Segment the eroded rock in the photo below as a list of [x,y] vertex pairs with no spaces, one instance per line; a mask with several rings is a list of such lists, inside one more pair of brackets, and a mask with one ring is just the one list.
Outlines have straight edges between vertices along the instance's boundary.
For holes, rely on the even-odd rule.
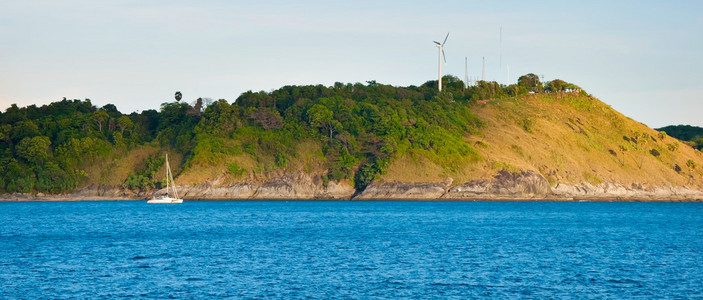
[[546,179],[539,174],[533,171],[522,171],[518,173],[514,173],[502,170],[492,180],[474,180],[458,186],[453,187],[442,197],[446,199],[455,199],[459,200],[470,199],[498,199],[502,198],[515,199],[523,199],[546,198],[552,194],[551,187]]

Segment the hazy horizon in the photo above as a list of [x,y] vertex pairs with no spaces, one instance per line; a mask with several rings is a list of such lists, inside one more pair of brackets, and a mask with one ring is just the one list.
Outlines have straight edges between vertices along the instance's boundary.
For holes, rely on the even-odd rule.
[[[373,80],[397,86],[419,85],[437,78],[437,49],[433,42],[451,32],[445,48],[447,62],[442,71],[464,80],[464,56],[469,58],[469,77],[480,77],[482,56],[486,58],[486,80],[509,84],[528,72],[544,76],[544,80],[560,79],[575,83],[624,114],[651,127],[681,124],[703,126],[697,114],[703,107],[703,78],[698,73],[703,66],[699,53],[703,50],[703,19],[699,17],[703,3],[692,1],[669,3],[632,1],[575,3],[549,2],[536,4],[513,1],[488,4],[470,1],[446,1],[438,4],[427,1],[401,1],[334,3],[315,1],[254,3],[218,1],[114,1],[107,3],[84,1],[0,1],[3,8],[0,15],[0,69],[0,109],[5,110],[12,102],[21,106],[45,104],[63,99],[90,99],[97,106],[113,103],[123,112],[157,109],[162,102],[172,101],[175,90],[182,91],[184,101],[190,102],[200,97],[233,101],[244,91],[269,91],[287,85],[353,83]],[[498,41],[502,26],[502,44]]]

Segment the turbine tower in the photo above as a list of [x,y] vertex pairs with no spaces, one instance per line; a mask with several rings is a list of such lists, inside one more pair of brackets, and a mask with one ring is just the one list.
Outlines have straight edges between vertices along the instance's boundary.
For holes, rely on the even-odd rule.
[[468,88],[469,81],[468,70],[468,57],[465,57],[465,89]]
[[438,45],[437,46],[439,51],[438,62],[439,66],[438,73],[438,89],[440,93],[442,90],[442,61],[443,57],[446,64],[446,58],[444,55],[443,47],[447,40],[449,33],[449,31],[446,36],[444,41],[441,43],[434,41],[434,43]]

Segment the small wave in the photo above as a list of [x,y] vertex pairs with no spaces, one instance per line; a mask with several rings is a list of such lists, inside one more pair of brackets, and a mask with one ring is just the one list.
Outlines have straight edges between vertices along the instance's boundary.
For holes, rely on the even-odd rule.
[[621,279],[611,279],[607,280],[608,283],[622,285],[629,285],[642,286],[642,283],[639,281],[631,279],[625,278]]
[[141,260],[146,259],[149,257],[141,256],[137,256],[130,258],[133,260]]
[[434,282],[429,285],[434,286],[445,287],[451,286],[454,284],[442,282]]
[[151,268],[150,266],[146,265],[141,265],[136,268],[145,269]]
[[442,287],[467,287],[478,288],[482,288],[485,286],[474,284],[472,284],[464,282],[434,282],[429,284],[431,285],[429,286]]
[[192,277],[188,277],[190,278],[186,278],[186,281],[204,281],[204,279],[200,278]]

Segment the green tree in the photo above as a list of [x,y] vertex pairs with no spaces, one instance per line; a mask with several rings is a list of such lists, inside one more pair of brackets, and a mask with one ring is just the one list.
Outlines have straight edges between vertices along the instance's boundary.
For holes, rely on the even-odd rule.
[[50,148],[49,147],[51,143],[48,137],[44,136],[37,136],[30,138],[25,138],[18,143],[16,147],[16,151],[18,156],[33,164],[38,165],[42,164],[48,160]]
[[109,117],[108,113],[106,111],[102,110],[96,110],[91,116],[91,120],[97,125],[100,132],[102,132],[102,125]]
[[112,118],[116,118],[122,115],[114,104],[106,104],[99,110],[103,110],[108,113],[108,115]]
[[518,85],[521,86],[525,87],[528,91],[537,92],[541,92],[543,89],[543,85],[538,76],[532,73],[531,73],[518,77]]
[[175,93],[175,97],[174,95],[176,101],[179,102],[182,98],[182,93],[180,91],[176,91]]
[[330,109],[323,105],[319,104],[315,104],[307,110],[307,114],[309,123],[311,127],[318,128],[324,128],[329,131],[329,135],[330,141],[332,138],[332,133],[334,132],[335,128],[341,126],[338,121],[333,119],[334,113]]
[[20,121],[16,123],[12,127],[12,142],[16,143],[25,138],[37,136],[41,134],[38,127],[36,123],[30,120],[26,120],[24,121]]
[[0,126],[0,141],[3,141],[7,143],[11,143],[11,138],[12,126],[8,124],[3,124],[1,125]]
[[122,115],[124,116],[120,116],[117,121],[117,124],[121,131],[121,135],[124,135],[124,131],[130,129],[134,125],[132,121],[129,117]]
[[254,111],[247,116],[256,123],[260,125],[266,130],[275,129],[280,129],[283,125],[283,119],[280,115],[277,110],[264,108],[259,108]]
[[556,92],[565,90],[569,84],[566,82],[562,80],[558,79],[555,79],[549,82],[548,82],[546,86],[546,90],[553,92]]
[[230,105],[224,98],[219,100],[206,107],[203,113],[203,117],[198,125],[196,129],[200,132],[206,132],[213,135],[220,136],[225,136],[241,125],[239,114],[239,106],[235,105]]
[[506,87],[505,88],[505,92],[509,95],[514,97],[517,96],[527,94],[527,89],[523,86],[519,86],[516,84],[512,84]]

